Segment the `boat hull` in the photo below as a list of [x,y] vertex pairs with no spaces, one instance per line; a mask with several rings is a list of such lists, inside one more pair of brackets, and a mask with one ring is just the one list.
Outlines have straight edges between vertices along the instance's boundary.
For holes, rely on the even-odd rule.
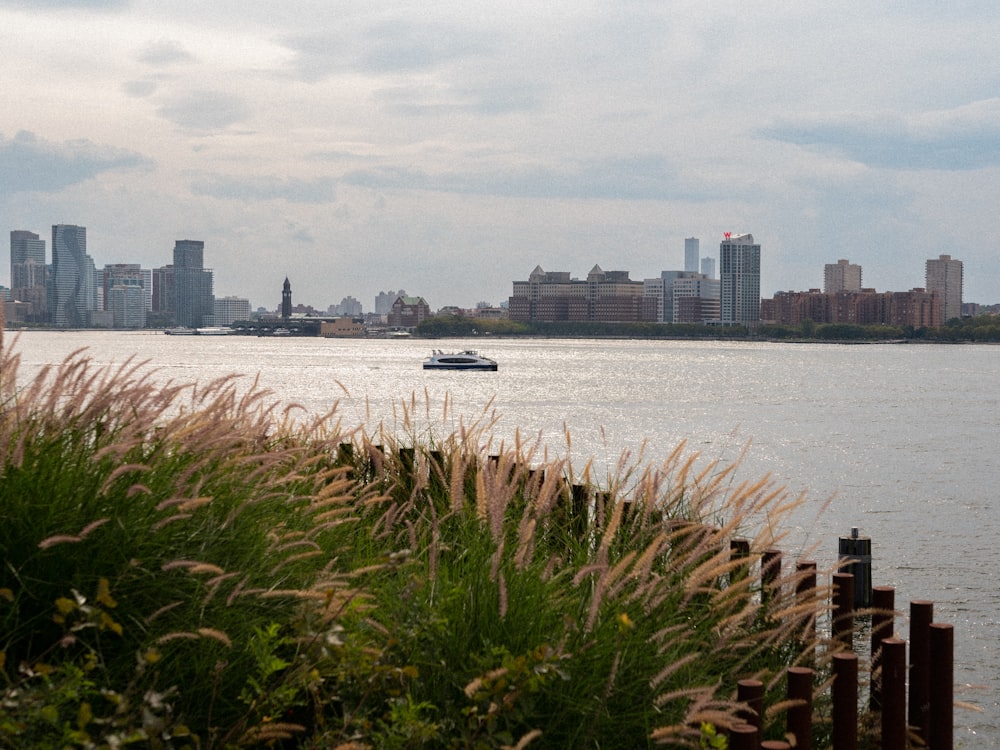
[[428,370],[461,370],[484,371],[497,371],[499,365],[485,363],[463,364],[452,364],[424,363],[423,369]]

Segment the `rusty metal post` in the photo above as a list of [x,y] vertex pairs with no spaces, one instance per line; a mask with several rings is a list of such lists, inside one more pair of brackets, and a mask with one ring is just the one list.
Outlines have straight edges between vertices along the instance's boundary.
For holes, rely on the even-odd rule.
[[787,733],[795,737],[795,746],[797,750],[811,750],[813,694],[813,670],[802,667],[792,667],[787,670],[787,698],[794,703],[787,710]]
[[760,746],[759,739],[759,731],[755,725],[744,723],[732,725],[729,730],[729,750],[759,750]]
[[881,724],[882,750],[906,750],[906,642],[900,639],[889,638],[882,641],[882,701]]
[[757,730],[761,730],[762,724],[764,685],[760,680],[752,679],[739,680],[737,687],[737,702],[746,703],[750,711],[741,712],[741,716],[745,719],[746,723],[753,725]]
[[833,656],[832,715],[833,719],[832,730],[832,750],[857,750],[858,678],[858,656],[852,652],[842,652]]
[[854,623],[854,578],[851,574],[843,573],[833,573],[833,608],[832,635],[834,639],[840,642],[850,650],[854,649],[853,639]]
[[894,587],[874,587],[872,593],[872,619],[870,652],[871,656],[871,673],[870,706],[871,710],[881,710],[881,662],[882,640],[893,636],[894,622]]
[[909,724],[920,738],[926,744],[929,738],[930,664],[930,627],[933,621],[933,602],[922,600],[910,602],[910,625],[909,632],[911,668],[909,678]]
[[953,702],[954,698],[953,667],[954,634],[952,624],[932,623],[930,627],[930,672],[933,676],[930,686],[928,750],[953,750]]

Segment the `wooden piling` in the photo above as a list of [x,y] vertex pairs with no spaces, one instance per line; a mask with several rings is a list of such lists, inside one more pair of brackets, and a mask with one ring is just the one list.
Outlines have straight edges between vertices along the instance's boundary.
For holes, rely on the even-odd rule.
[[748,710],[740,712],[741,717],[749,724],[753,726],[759,731],[762,725],[764,686],[760,680],[752,679],[744,679],[737,682],[737,702],[747,704]]
[[782,563],[782,551],[775,549],[768,549],[763,554],[761,562],[761,603],[766,606],[775,596],[780,585],[780,579]]
[[[795,588],[796,596],[796,605],[800,606],[811,603],[815,604],[817,580],[817,562],[812,560],[799,560],[796,564],[797,579]],[[802,615],[802,623],[800,636],[802,643],[809,644],[815,641],[816,631],[816,615],[815,610]]]
[[869,703],[872,710],[879,710],[881,706],[881,667],[882,639],[893,637],[894,619],[894,587],[874,587],[872,594],[872,620],[870,648],[871,660],[871,678],[870,699]]
[[730,559],[736,561],[741,561],[742,564],[733,568],[729,574],[729,581],[730,585],[742,580],[746,579],[749,574],[749,561],[751,545],[749,539],[741,538],[733,538],[730,542]]
[[833,592],[832,637],[844,645],[847,649],[853,650],[854,612],[854,576],[848,573],[833,573]]
[[729,750],[759,750],[760,746],[759,737],[759,731],[757,727],[751,724],[742,723],[733,725],[729,730]]
[[954,644],[953,626],[945,623],[932,623],[929,628],[930,662],[930,672],[933,676],[929,692],[929,722],[928,745],[929,750],[953,750],[953,703],[954,697],[953,674],[954,669],[953,658]]
[[889,638],[882,641],[882,700],[881,723],[882,750],[906,750],[906,642],[900,639]]
[[933,603],[925,600],[917,600],[910,603],[910,623],[909,634],[911,667],[909,677],[909,724],[920,739],[926,744],[929,738],[930,667],[930,628],[933,621]]
[[787,732],[795,738],[795,750],[811,750],[812,746],[811,735],[813,700],[813,681],[814,673],[812,669],[801,667],[793,667],[787,670],[787,697],[792,703],[788,709],[786,722]]
[[858,686],[858,656],[852,652],[842,652],[833,655],[832,716],[832,750],[857,750]]

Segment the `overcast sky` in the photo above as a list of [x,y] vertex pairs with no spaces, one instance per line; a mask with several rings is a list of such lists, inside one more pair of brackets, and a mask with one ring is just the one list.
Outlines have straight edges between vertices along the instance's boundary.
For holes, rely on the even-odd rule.
[[[896,292],[924,285],[924,261],[944,253],[964,261],[966,301],[1000,303],[1000,250],[995,226],[1000,207],[1000,7],[995,0],[687,1],[420,1],[257,0],[0,0],[0,228],[35,230],[51,244],[52,223],[84,224],[95,263],[138,262],[149,268],[170,263],[175,239],[204,239],[206,265],[215,269],[215,294],[248,296],[254,306],[276,307],[287,274],[296,301],[324,308],[352,294],[371,312],[377,292],[402,288],[436,307],[501,301],[537,265],[583,277],[594,264],[642,279],[683,267],[684,237],[700,237],[702,255],[715,257],[724,232],[751,232],[762,247],[762,294],[822,286],[823,265],[845,257],[863,266],[863,285]],[[9,284],[9,243],[3,242],[0,283]]]

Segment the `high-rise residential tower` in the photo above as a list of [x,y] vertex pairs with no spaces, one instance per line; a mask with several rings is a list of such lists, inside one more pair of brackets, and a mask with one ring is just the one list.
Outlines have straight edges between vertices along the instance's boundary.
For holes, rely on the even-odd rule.
[[727,232],[720,246],[720,284],[721,288],[720,319],[723,324],[733,324],[756,325],[760,319],[760,244],[755,244],[752,234],[733,235]]
[[685,257],[684,268],[685,272],[690,272],[699,273],[700,243],[698,238],[692,237],[685,239]]
[[952,259],[950,255],[941,254],[938,259],[930,259],[926,260],[925,285],[928,292],[936,292],[941,300],[940,306],[942,318],[939,325],[955,318],[961,318],[963,285],[963,261]]
[[173,255],[174,313],[176,323],[180,326],[196,328],[202,326],[214,313],[213,278],[212,271],[203,267],[204,241],[176,240]]
[[52,321],[58,327],[80,327],[89,325],[89,313],[97,307],[96,272],[92,258],[87,254],[86,227],[60,224],[52,226],[52,302],[50,306]]
[[824,293],[830,294],[842,291],[860,291],[862,287],[862,269],[860,265],[851,263],[845,259],[839,259],[836,264],[825,264],[824,269]]

